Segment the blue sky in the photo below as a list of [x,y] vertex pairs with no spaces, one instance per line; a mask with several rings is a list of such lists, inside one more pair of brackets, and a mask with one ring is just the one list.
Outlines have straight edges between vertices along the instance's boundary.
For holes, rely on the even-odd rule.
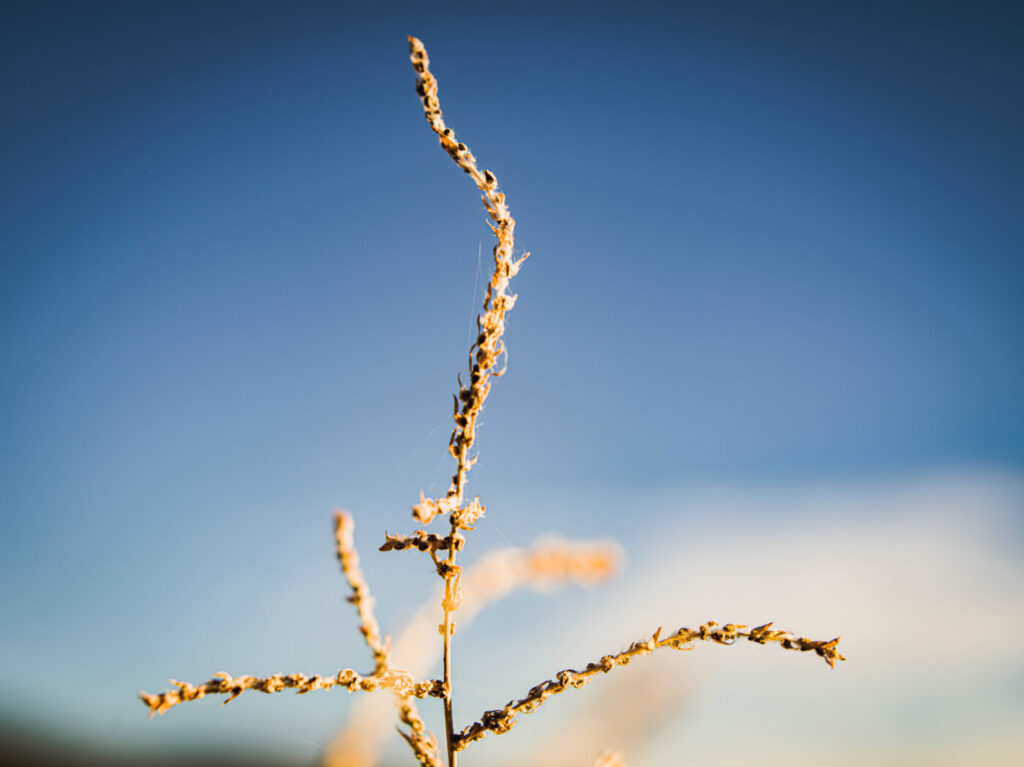
[[[665,498],[687,498],[710,487],[849,486],[953,475],[1019,477],[1024,457],[1024,236],[1021,8],[1012,4],[866,4],[825,10],[820,3],[620,4],[133,4],[7,3],[0,41],[0,507],[8,552],[0,563],[5,614],[14,618],[0,644],[8,684],[0,703],[41,717],[48,698],[35,690],[38,667],[104,691],[93,733],[139,712],[119,702],[171,675],[204,678],[231,659],[235,671],[290,643],[288,623],[268,614],[257,628],[247,623],[260,596],[302,574],[327,606],[337,601],[329,537],[329,509],[342,504],[355,512],[368,557],[383,530],[404,530],[418,491],[444,492],[451,392],[464,359],[491,248],[484,212],[471,185],[437,147],[414,94],[404,35],[417,34],[429,49],[448,122],[499,179],[517,223],[517,246],[533,254],[512,286],[521,297],[508,321],[509,368],[485,409],[470,488],[490,509],[479,547],[526,543],[545,530],[624,539],[629,555],[641,559],[646,531],[664,521]],[[422,597],[400,587],[423,568],[382,556],[367,563],[397,618]],[[281,664],[337,664],[328,643],[312,654],[296,646]],[[771,513],[743,504],[745,519]]]

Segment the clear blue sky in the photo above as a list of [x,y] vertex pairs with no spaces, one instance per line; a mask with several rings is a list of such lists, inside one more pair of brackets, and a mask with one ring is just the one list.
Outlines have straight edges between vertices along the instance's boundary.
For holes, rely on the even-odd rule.
[[[612,533],[613,511],[573,510],[559,523],[503,508],[505,499],[622,497],[722,483],[880,479],[966,467],[1017,473],[1024,462],[1024,60],[1021,4],[859,3],[825,10],[822,3],[604,4],[8,3],[0,31],[0,502],[5,624],[0,652],[5,668],[64,657],[86,685],[116,675],[126,695],[178,672],[200,640],[152,630],[201,593],[203,609],[243,608],[277,569],[318,557],[329,571],[328,513],[337,504],[357,513],[367,550],[383,529],[405,529],[418,490],[444,492],[450,402],[488,265],[491,237],[473,187],[438,148],[415,95],[404,35],[417,34],[429,49],[448,122],[499,179],[518,224],[516,245],[533,253],[512,288],[521,296],[508,322],[509,373],[496,383],[484,415],[472,485],[499,521],[488,546],[590,519],[589,533]],[[44,709],[26,670],[0,697],[6,709],[22,694],[28,710]],[[227,653],[250,634],[245,625],[219,630]]]

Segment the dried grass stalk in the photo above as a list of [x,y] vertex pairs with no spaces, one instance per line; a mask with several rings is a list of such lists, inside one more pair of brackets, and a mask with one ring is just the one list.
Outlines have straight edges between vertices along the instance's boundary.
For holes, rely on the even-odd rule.
[[285,675],[279,674],[263,678],[248,676],[233,677],[226,672],[219,672],[210,680],[203,684],[196,685],[171,679],[170,683],[178,689],[156,694],[139,692],[138,697],[150,708],[150,715],[162,714],[174,706],[184,702],[198,700],[209,694],[224,694],[229,696],[223,703],[229,703],[247,690],[254,689],[264,693],[274,693],[293,688],[301,695],[319,689],[325,690],[338,686],[353,692],[358,690],[369,692],[388,690],[397,694],[421,698],[429,696],[443,698],[448,692],[441,679],[417,682],[406,672],[393,670],[369,676],[363,676],[350,669],[343,669],[333,676],[309,676],[299,673]]
[[438,741],[434,733],[427,729],[424,722],[412,697],[408,695],[396,695],[395,699],[399,714],[399,721],[408,726],[408,731],[398,728],[398,732],[410,747],[418,763],[426,767],[441,767],[440,751]]
[[458,550],[464,546],[465,538],[457,534],[445,536],[418,530],[410,536],[385,534],[385,543],[379,547],[380,552],[395,551],[400,551],[412,548],[425,552],[447,551],[451,548]]
[[334,516],[334,524],[337,558],[353,593],[347,600],[356,607],[359,618],[359,630],[373,655],[375,663],[375,673],[380,673],[390,667],[390,646],[381,637],[379,625],[373,613],[374,600],[359,565],[359,556],[355,548],[353,539],[354,523],[350,514],[344,511],[337,511]]
[[[510,214],[495,175],[489,170],[481,171],[467,145],[457,140],[453,131],[445,124],[437,94],[437,80],[430,71],[428,54],[419,39],[409,36],[410,59],[418,76],[416,90],[421,99],[426,119],[439,138],[441,146],[453,160],[474,182],[482,194],[482,200],[492,220],[491,227],[498,241],[493,249],[494,271],[487,286],[482,313],[477,317],[478,335],[470,350],[469,386],[465,386],[459,377],[459,393],[455,396],[453,406],[455,426],[449,441],[449,450],[457,465],[446,495],[439,500],[422,498],[413,509],[413,518],[426,525],[439,513],[448,513],[451,532],[447,560],[440,562],[436,549],[429,549],[438,574],[445,581],[445,592],[441,602],[445,617],[439,629],[443,638],[444,682],[451,687],[451,639],[455,628],[451,617],[463,600],[459,583],[461,569],[456,563],[456,537],[460,529],[470,530],[484,511],[477,499],[463,509],[463,497],[467,474],[475,461],[469,454],[475,441],[477,417],[490,391],[490,378],[502,375],[504,370],[495,370],[505,349],[501,340],[505,327],[505,315],[514,305],[516,297],[505,292],[509,283],[529,254],[525,254],[517,260],[513,259],[515,222]],[[446,731],[450,767],[456,766],[451,696],[444,700]]]
[[[566,670],[532,689],[524,699],[511,702],[503,709],[485,712],[480,721],[455,734],[451,698],[451,641],[455,626],[452,616],[461,607],[467,620],[486,604],[519,586],[557,583],[569,579],[597,580],[606,577],[613,568],[614,556],[586,548],[568,551],[563,543],[541,551],[518,552],[495,560],[484,560],[462,583],[462,567],[456,563],[457,552],[466,544],[462,532],[472,530],[485,511],[477,498],[464,502],[466,477],[476,459],[470,455],[476,439],[477,418],[490,391],[491,379],[504,373],[497,368],[504,351],[505,316],[517,299],[506,290],[528,254],[514,260],[514,223],[493,172],[479,169],[475,157],[445,124],[437,96],[437,80],[430,71],[427,53],[420,40],[409,36],[410,59],[417,74],[417,90],[427,120],[446,153],[472,179],[482,195],[497,242],[493,248],[494,270],[487,287],[482,312],[477,318],[478,334],[470,349],[468,386],[460,378],[453,408],[454,427],[448,448],[457,465],[446,494],[437,500],[423,497],[413,508],[413,519],[427,526],[438,514],[447,514],[450,530],[446,536],[419,530],[410,535],[386,535],[381,551],[415,549],[428,553],[444,585],[440,601],[443,668],[442,680],[416,681],[410,672],[393,667],[389,640],[383,637],[373,613],[373,600],[362,573],[353,541],[353,520],[345,512],[335,515],[336,553],[352,592],[349,600],[357,609],[360,630],[374,657],[374,673],[365,677],[348,668],[328,677],[301,674],[233,677],[222,671],[201,686],[170,680],[176,689],[158,694],[139,693],[151,716],[186,701],[197,700],[209,694],[227,694],[227,703],[251,688],[268,694],[291,688],[301,693],[340,686],[351,691],[389,691],[396,696],[400,721],[409,729],[401,732],[422,766],[441,767],[437,739],[425,728],[413,698],[440,697],[444,705],[448,767],[456,767],[456,753],[490,732],[503,733],[514,727],[517,715],[538,709],[548,697],[588,683],[592,677],[664,647],[686,650],[695,639],[729,645],[742,638],[761,644],[776,642],[788,650],[814,651],[831,665],[844,658],[835,647],[839,640],[817,641],[771,629],[771,623],[745,631],[745,625],[706,623],[698,629],[682,629],[662,640],[659,629],[651,638],[589,665],[582,671]],[[622,767],[621,755],[609,752],[597,761],[604,767]],[[417,625],[414,635],[427,634]]]
[[572,688],[579,688],[588,684],[597,673],[607,673],[617,666],[627,665],[635,658],[665,647],[680,650],[691,650],[690,643],[696,640],[710,641],[721,645],[732,645],[741,637],[760,644],[778,642],[785,649],[812,651],[822,657],[833,667],[836,660],[846,660],[837,650],[839,638],[828,641],[819,641],[797,636],[787,631],[771,630],[771,622],[745,632],[746,625],[729,624],[716,628],[720,624],[710,621],[695,629],[683,628],[662,640],[660,627],[648,640],[635,642],[626,650],[616,654],[603,656],[598,662],[589,663],[582,672],[570,669],[559,672],[555,677],[536,686],[523,699],[508,703],[504,708],[485,712],[479,721],[467,727],[456,735],[455,749],[463,751],[470,743],[480,740],[489,732],[501,734],[511,729],[516,722],[516,715],[535,712],[548,698]]
[[[359,629],[373,654],[375,662],[375,674],[383,674],[391,668],[390,639],[382,640],[378,623],[373,613],[373,599],[359,565],[359,557],[353,541],[354,523],[349,513],[341,511],[335,514],[334,520],[337,557],[352,591],[349,601],[355,605],[360,619]],[[397,691],[394,697],[399,714],[399,720],[409,728],[407,732],[399,728],[399,732],[410,747],[418,762],[426,767],[440,767],[440,755],[436,736],[427,729],[411,696]]]
[[467,472],[475,461],[468,456],[475,440],[477,417],[490,391],[489,378],[504,373],[495,369],[504,349],[501,339],[505,326],[505,315],[514,305],[517,296],[506,294],[507,286],[529,254],[513,260],[515,222],[508,210],[503,193],[499,192],[497,178],[490,170],[479,170],[475,157],[466,145],[456,139],[454,131],[445,124],[437,94],[437,81],[429,69],[429,58],[421,40],[409,36],[410,58],[418,77],[416,89],[421,99],[426,119],[439,138],[441,146],[453,160],[474,182],[482,194],[482,200],[493,222],[491,227],[498,241],[493,249],[494,271],[487,287],[483,313],[478,316],[478,336],[470,351],[469,387],[464,386],[460,378],[459,393],[454,398],[454,418],[456,425],[449,442],[449,450],[458,463],[446,496],[438,500],[422,498],[413,509],[415,519],[427,525],[438,513],[450,513],[454,532],[460,526],[467,530],[466,521],[455,514],[461,507]]

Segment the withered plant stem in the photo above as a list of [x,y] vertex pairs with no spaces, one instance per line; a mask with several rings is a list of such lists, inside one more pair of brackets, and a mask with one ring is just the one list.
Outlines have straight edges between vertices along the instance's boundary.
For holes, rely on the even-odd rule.
[[440,630],[443,637],[444,683],[448,693],[444,699],[444,709],[449,767],[456,767],[455,737],[452,710],[451,644],[455,626],[452,616],[461,602],[459,583],[461,568],[456,564],[457,552],[463,540],[459,530],[470,530],[484,510],[476,500],[465,506],[463,502],[467,474],[476,460],[469,455],[475,440],[477,417],[490,390],[489,379],[504,373],[495,369],[504,349],[501,339],[505,325],[505,313],[514,306],[515,298],[504,291],[528,254],[513,261],[515,223],[506,206],[504,194],[498,191],[497,177],[490,170],[480,170],[467,145],[457,140],[453,131],[445,124],[437,95],[437,81],[429,69],[429,58],[423,45],[417,38],[409,36],[410,59],[418,76],[416,88],[423,105],[425,116],[447,154],[475,183],[492,220],[491,227],[498,241],[493,249],[494,272],[487,286],[482,313],[477,317],[478,335],[470,350],[469,386],[464,386],[461,380],[454,404],[455,425],[449,444],[449,451],[456,461],[456,469],[445,497],[436,500],[423,498],[413,509],[414,519],[427,525],[437,514],[448,513],[451,532],[446,540],[448,556],[443,562],[439,560],[436,547],[429,550],[440,578],[445,580],[445,592],[442,602],[444,617]]
[[[742,638],[760,644],[776,643],[785,649],[813,652],[832,665],[844,659],[837,649],[839,638],[822,642],[775,629],[769,623],[747,630],[746,625],[708,622],[695,629],[683,628],[664,638],[660,628],[648,639],[633,643],[627,650],[605,656],[580,670],[567,669],[531,689],[523,699],[510,701],[504,708],[485,712],[478,721],[456,733],[453,717],[452,642],[456,624],[453,615],[462,607],[461,568],[456,557],[467,541],[462,532],[471,530],[485,511],[478,498],[465,502],[466,478],[476,459],[470,454],[475,442],[477,419],[490,390],[491,379],[505,373],[497,367],[504,353],[505,316],[517,299],[505,291],[528,254],[514,260],[514,224],[493,172],[478,168],[475,157],[445,124],[437,95],[438,83],[430,71],[426,50],[417,38],[409,36],[410,59],[417,74],[416,88],[427,120],[445,152],[472,179],[482,195],[497,242],[493,248],[494,268],[477,321],[478,334],[470,349],[468,386],[460,377],[458,393],[454,395],[454,426],[448,448],[457,465],[445,496],[433,500],[423,497],[412,508],[414,519],[425,526],[441,514],[448,515],[449,531],[446,536],[419,530],[410,535],[386,535],[381,551],[398,551],[415,548],[428,554],[443,584],[442,615],[443,679],[420,680],[393,665],[390,638],[382,634],[373,612],[373,597],[360,569],[353,538],[353,519],[345,512],[335,515],[336,553],[351,590],[350,600],[358,613],[360,630],[374,658],[374,671],[364,676],[346,667],[332,676],[308,676],[299,673],[233,677],[223,671],[201,685],[170,680],[174,688],[159,694],[138,694],[153,716],[180,704],[213,695],[225,695],[227,703],[249,689],[272,694],[289,688],[301,693],[338,687],[354,692],[388,691],[396,699],[399,721],[409,729],[398,728],[422,767],[442,767],[438,740],[427,728],[416,707],[415,698],[436,697],[443,701],[448,767],[457,767],[457,752],[491,732],[499,734],[512,729],[519,715],[534,712],[551,696],[586,685],[595,677],[662,648],[685,650],[696,640],[728,645]],[[467,624],[483,602],[531,579],[604,576],[610,569],[609,553],[583,556],[563,546],[552,552],[535,552],[512,574],[507,571],[473,600],[473,570],[467,577],[467,589],[471,594],[463,615]],[[608,752],[600,756],[594,766],[611,767],[624,764],[620,753]],[[431,633],[437,614],[429,620]]]
[[[352,593],[348,600],[355,606],[359,617],[359,629],[375,660],[375,675],[384,674],[392,670],[392,661],[390,637],[382,638],[379,625],[373,612],[374,600],[359,564],[359,556],[355,548],[353,535],[354,523],[351,515],[344,511],[337,511],[334,516],[336,554],[344,575],[350,586]],[[425,767],[441,767],[436,740],[426,728],[412,696],[403,692],[396,692],[394,696],[400,721],[408,726],[408,731],[398,730],[412,750],[419,763]]]
[[484,712],[480,720],[462,730],[456,737],[456,748],[460,751],[471,743],[482,739],[488,732],[505,733],[515,726],[517,715],[535,712],[550,696],[587,685],[596,674],[609,672],[616,667],[627,665],[636,658],[666,647],[678,650],[690,650],[692,642],[697,640],[708,641],[722,645],[731,645],[741,638],[761,645],[776,642],[785,649],[816,653],[833,668],[835,662],[845,660],[837,648],[839,637],[828,641],[808,639],[784,630],[773,630],[771,622],[745,631],[746,625],[732,623],[721,626],[713,620],[703,624],[697,629],[681,628],[671,636],[661,638],[661,627],[648,639],[635,642],[625,651],[603,656],[599,661],[590,663],[581,671],[570,669],[561,671],[553,678],[533,687],[523,699],[509,702],[504,708]]
[[450,616],[446,614],[444,627],[445,633],[443,651],[443,677],[447,693],[443,699],[443,705],[445,721],[446,748],[449,767],[457,767],[457,752],[455,748],[455,734],[452,699],[451,646],[451,625]]

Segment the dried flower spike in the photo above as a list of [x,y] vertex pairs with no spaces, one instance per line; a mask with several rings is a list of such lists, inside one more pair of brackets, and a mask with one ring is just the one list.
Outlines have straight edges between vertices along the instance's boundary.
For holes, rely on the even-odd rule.
[[597,673],[607,673],[617,666],[627,665],[635,658],[665,647],[680,650],[693,650],[691,643],[696,640],[709,641],[723,645],[732,645],[741,637],[762,644],[772,641],[778,641],[783,648],[804,651],[814,651],[833,667],[836,660],[846,660],[837,650],[838,638],[826,642],[812,640],[784,631],[768,631],[770,623],[749,631],[742,631],[747,627],[740,624],[727,624],[718,628],[717,622],[710,621],[695,629],[682,628],[668,637],[661,639],[661,627],[648,639],[635,642],[626,650],[616,654],[606,655],[596,662],[589,663],[583,671],[568,669],[560,672],[552,679],[533,687],[523,699],[510,702],[503,709],[486,711],[479,721],[466,728],[456,736],[456,748],[460,751],[471,743],[483,738],[488,731],[501,734],[513,728],[518,715],[535,711],[550,697],[572,688],[579,688],[588,684]]
[[[355,605],[360,619],[359,629],[373,654],[375,662],[375,675],[383,674],[391,669],[390,640],[381,640],[379,626],[373,613],[373,599],[359,565],[359,557],[353,542],[354,523],[349,513],[341,511],[335,514],[334,520],[337,557],[352,591],[349,601]],[[409,727],[408,731],[399,730],[400,735],[406,740],[418,762],[425,767],[441,767],[437,740],[433,733],[427,730],[412,696],[405,692],[395,690],[394,699],[399,712],[399,720]]]
[[335,675],[324,677],[319,675],[309,676],[299,673],[285,675],[279,674],[263,678],[248,676],[233,677],[226,672],[219,672],[210,680],[200,685],[170,680],[177,689],[158,694],[139,693],[139,698],[150,708],[150,715],[162,714],[174,706],[184,702],[198,700],[209,694],[222,694],[230,696],[223,703],[229,703],[244,692],[253,689],[267,694],[294,688],[300,695],[314,690],[341,687],[353,692],[358,690],[369,692],[380,690],[388,690],[400,695],[409,695],[420,698],[431,696],[443,698],[448,692],[441,680],[415,682],[410,675],[402,671],[390,670],[379,675],[363,676],[350,669],[343,669]]
[[343,572],[352,590],[349,600],[356,608],[360,621],[359,629],[372,653],[375,661],[375,674],[387,670],[390,665],[390,648],[381,637],[379,626],[373,612],[374,601],[368,586],[359,566],[359,556],[354,546],[353,537],[354,524],[351,515],[344,511],[335,512],[334,519],[336,553]]

